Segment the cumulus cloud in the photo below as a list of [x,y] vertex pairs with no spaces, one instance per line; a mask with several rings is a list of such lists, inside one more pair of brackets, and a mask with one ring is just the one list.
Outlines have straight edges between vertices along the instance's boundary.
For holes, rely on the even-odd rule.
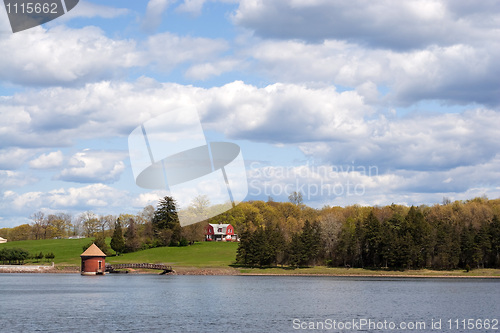
[[[27,220],[28,216],[34,212],[41,211],[53,213],[63,211],[75,216],[84,211],[91,211],[96,214],[103,215],[127,213],[135,214],[149,204],[155,206],[160,198],[164,197],[167,193],[163,191],[157,191],[149,193],[134,194],[124,190],[120,190],[110,186],[97,183],[80,187],[58,188],[46,191],[24,191],[6,190],[0,193],[0,209],[2,212],[3,218],[0,222],[1,227],[10,227],[24,223],[30,223]],[[23,177],[19,173],[17,177]]]
[[249,194],[251,198],[265,200],[270,196],[277,200],[286,201],[289,195],[295,191],[300,191],[306,203],[319,208],[324,204],[335,205],[365,204],[370,205],[385,205],[393,203],[414,204],[418,205],[423,203],[430,204],[438,202],[445,196],[451,197],[455,200],[468,199],[472,197],[488,194],[494,197],[499,194],[498,181],[500,161],[499,155],[487,162],[469,166],[433,171],[421,171],[395,170],[386,173],[382,172],[374,165],[368,166],[353,163],[346,165],[324,164],[317,163],[311,160],[297,166],[271,166],[256,162],[250,164],[248,170]]
[[163,191],[159,190],[140,194],[132,200],[132,205],[135,207],[145,207],[149,205],[156,207],[160,199],[161,199],[168,195],[168,191]]
[[32,184],[38,181],[37,178],[25,173],[16,171],[4,170],[0,170],[0,189],[13,188],[18,187],[22,187],[26,185]]
[[118,180],[125,167],[123,159],[127,157],[126,153],[120,152],[100,151],[84,150],[73,155],[70,159],[66,168],[64,168],[56,178],[60,180],[83,183],[112,183]]
[[[5,119],[5,123],[0,124],[0,147],[17,147],[28,148],[69,146],[75,141],[79,140],[128,135],[133,129],[143,122],[155,116],[193,101],[182,96],[195,93],[196,89],[173,84],[161,84],[147,78],[143,78],[134,83],[122,83],[101,82],[87,85],[81,88],[49,88],[17,94],[5,99],[0,99],[0,109],[2,120]],[[4,162],[17,163],[6,158]]]
[[[367,96],[375,93],[373,85],[360,86],[359,91],[338,91],[331,86],[313,88],[295,84],[275,84],[260,88],[237,81],[222,86],[207,89],[173,84],[162,84],[143,77],[135,83],[117,83],[103,82],[79,88],[48,88],[44,90],[17,95],[8,101],[6,108],[13,114],[17,112],[21,115],[0,132],[0,141],[12,146],[35,148],[42,142],[46,145],[59,146],[70,139],[77,140],[119,136],[125,137],[140,124],[165,112],[185,106],[194,106],[198,108],[205,128],[224,133],[228,138],[297,145],[305,154],[324,158],[337,164],[346,161],[356,160],[360,163],[376,163],[384,168],[434,169],[447,168],[487,161],[499,147],[499,135],[495,126],[500,118],[498,111],[487,108],[472,108],[462,113],[435,113],[417,114],[400,117],[377,113],[375,108],[366,103]],[[80,174],[83,170],[78,163],[67,168],[65,176]],[[114,162],[100,169],[105,175],[114,168]],[[88,158],[89,151],[75,159]],[[116,156],[111,156],[113,161],[122,160]],[[34,147],[25,147],[30,142]]]
[[[11,162],[15,153],[23,160],[10,165],[14,169],[30,162],[32,167],[46,165],[58,155],[36,150],[41,141],[58,147],[68,136],[75,141],[119,136],[125,138],[141,123],[171,110],[191,105],[198,109],[205,129],[225,134],[228,139],[256,141],[297,147],[308,157],[316,159],[323,165],[346,167],[351,164],[377,168],[378,175],[350,174],[341,179],[365,186],[364,196],[335,196],[335,203],[380,203],[401,202],[416,203],[428,193],[439,202],[443,196],[461,198],[476,188],[489,194],[498,184],[500,139],[496,125],[500,118],[499,112],[495,109],[475,107],[459,113],[413,113],[400,118],[396,115],[378,113],[376,108],[367,103],[368,97],[376,98],[376,90],[372,84],[360,85],[357,90],[338,91],[334,86],[313,87],[302,84],[282,83],[259,87],[236,81],[220,87],[204,88],[167,83],[160,83],[148,78],[142,78],[133,83],[102,82],[79,88],[51,88],[21,93],[3,101],[6,112],[19,113],[0,133],[11,145],[27,145],[26,139],[14,133],[26,133],[35,147],[3,148],[4,162]],[[60,180],[85,183],[111,183],[117,181],[125,169],[126,153],[114,151],[84,150],[73,155],[56,178]],[[18,202],[31,202],[33,206],[56,204],[62,207],[61,200],[47,201],[45,192],[16,195],[7,191],[5,196],[14,195]],[[148,193],[132,199],[135,205],[154,203],[160,194]],[[99,207],[107,201],[96,197],[94,201],[85,201]],[[319,180],[314,176],[303,181],[315,185]],[[294,182],[291,177],[284,180],[281,185]],[[318,205],[327,198],[316,197]],[[71,121],[58,121],[62,116]],[[69,200],[68,195],[63,195],[64,200]]]
[[[462,44],[442,47],[430,46],[426,49],[398,52],[389,50],[369,49],[342,41],[327,40],[320,43],[311,44],[300,41],[255,41],[248,50],[248,56],[255,60],[254,68],[264,75],[281,82],[304,83],[316,82],[326,84],[332,84],[355,88],[368,84],[372,85],[371,92],[366,96],[373,104],[410,105],[422,100],[441,100],[457,104],[480,103],[497,107],[499,101],[497,97],[500,93],[500,65],[496,60],[500,55],[500,42],[474,47]],[[373,91],[390,89],[387,95],[374,96]],[[366,89],[362,89],[361,92],[366,93]]]
[[93,209],[97,207],[123,207],[130,199],[127,192],[118,190],[103,184],[93,184],[83,187],[76,187],[55,189],[47,192],[42,192],[38,191],[34,192],[19,193],[12,191],[4,191],[0,207],[4,209],[9,207],[16,211],[28,212],[38,210],[42,207],[49,207],[56,210],[75,209],[82,211]]
[[[153,68],[157,71],[169,72],[179,65],[187,63],[192,65],[213,61],[230,47],[226,40],[184,36],[166,32],[153,35],[142,41],[130,39],[108,38],[104,31],[96,27],[90,26],[79,29],[74,29],[63,26],[56,26],[48,30],[42,27],[33,28],[33,33],[25,34],[0,34],[0,49],[10,51],[4,53],[0,67],[0,81],[23,85],[33,86],[80,85],[105,79],[113,79],[125,77],[128,69],[136,68]],[[215,75],[221,71],[215,71],[209,75]],[[226,70],[232,69],[226,65]]]
[[268,38],[293,39],[300,39],[317,42],[326,39],[345,40],[372,47],[399,50],[422,48],[432,45],[450,45],[495,39],[495,25],[485,26],[484,21],[486,17],[491,23],[498,19],[500,11],[499,3],[487,2],[471,13],[465,8],[474,7],[462,1],[417,0],[405,1],[389,0],[370,2],[359,0],[344,2],[321,0],[314,1],[306,0],[280,0],[274,1],[242,0],[233,17],[235,23],[255,31],[257,35]]
[[335,163],[340,163],[353,160],[364,165],[369,164],[377,165],[382,170],[396,169],[417,170],[437,170],[453,168],[460,166],[473,165],[491,160],[499,149],[497,142],[500,137],[493,124],[500,119],[499,111],[477,109],[458,114],[436,114],[423,116],[419,115],[401,118],[389,119],[382,117],[367,122],[369,130],[365,135],[357,140],[352,137],[341,142],[332,142],[327,140],[319,147],[313,142],[305,143],[300,145],[301,149],[308,155],[321,156]]
[[23,149],[15,147],[2,147],[0,144],[0,169],[6,170],[10,170],[19,168],[22,166],[31,158],[36,154],[36,149]]
[[90,26],[79,29],[73,29],[62,26],[57,26],[49,30],[39,27],[33,28],[33,33],[4,34],[0,36],[0,49],[10,51],[4,53],[0,65],[0,80],[12,82],[17,84],[38,85],[51,85],[62,83],[84,82],[88,80],[97,80],[114,75],[121,70],[137,65],[138,61],[138,54],[135,49],[135,42],[128,40],[114,40],[106,37],[101,29]]
[[51,152],[47,154],[43,154],[34,159],[29,162],[29,166],[34,169],[45,169],[56,168],[62,165],[64,158],[63,154],[60,150],[55,152]]
[[177,11],[190,13],[194,15],[200,15],[204,4],[205,4],[206,0],[185,0],[177,7]]
[[144,58],[149,62],[154,64],[163,70],[170,70],[174,67],[182,63],[199,62],[209,59],[216,59],[218,56],[229,48],[229,43],[222,39],[214,39],[198,37],[183,37],[167,32],[151,36],[147,39],[145,47],[148,51]]
[[162,17],[164,13],[173,1],[169,0],[149,0],[148,5],[147,3],[146,13],[143,19],[142,24],[142,28],[148,31],[152,31],[158,28],[162,21]]
[[259,88],[236,81],[219,88],[210,88],[205,95],[207,99],[203,101],[202,114],[209,127],[226,133],[229,137],[276,143],[289,143],[320,140],[326,138],[342,140],[346,136],[356,136],[366,131],[366,126],[362,120],[365,115],[371,114],[371,108],[363,103],[362,99],[357,93],[350,91],[340,93],[333,87],[313,89],[301,85],[285,84],[274,84],[263,88]]
[[193,65],[186,71],[185,76],[190,79],[199,80],[205,80],[209,78],[218,76],[226,72],[234,71],[236,68],[241,69],[244,64],[241,60],[228,58],[226,59],[218,60],[210,62],[202,63]]

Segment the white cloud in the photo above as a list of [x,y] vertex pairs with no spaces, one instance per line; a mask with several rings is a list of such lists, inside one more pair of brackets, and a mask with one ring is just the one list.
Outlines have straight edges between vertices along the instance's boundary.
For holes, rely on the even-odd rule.
[[186,71],[185,76],[190,79],[199,80],[205,80],[209,78],[218,76],[226,72],[229,72],[233,70],[242,68],[243,64],[240,60],[234,59],[223,59],[211,62],[196,64],[192,66]]
[[[375,104],[410,105],[422,100],[442,100],[456,104],[473,103],[483,103],[487,105],[498,105],[500,78],[496,74],[500,69],[500,64],[494,60],[500,57],[500,43],[491,43],[487,45],[474,47],[462,44],[442,47],[430,46],[424,49],[402,52],[367,49],[355,44],[350,44],[342,41],[326,40],[321,43],[313,44],[297,41],[268,41],[252,40],[247,50],[247,55],[255,61],[253,67],[262,74],[280,82],[302,83],[319,82],[317,83],[341,85],[347,87],[359,87],[368,83],[372,85],[370,94],[366,96],[368,101]],[[386,96],[374,94],[375,90],[386,90],[390,89]]]
[[367,166],[355,164],[343,165],[306,163],[302,165],[290,167],[278,166],[267,166],[257,163],[252,163],[248,171],[249,193],[251,199],[265,199],[270,196],[277,200],[286,201],[289,194],[295,191],[300,191],[303,195],[305,203],[320,208],[323,204],[336,205],[364,204],[369,205],[389,205],[393,203],[401,203],[409,205],[430,204],[438,202],[445,196],[451,196],[454,200],[469,199],[476,196],[486,195],[493,198],[499,195],[497,179],[500,175],[500,156],[496,156],[489,162],[437,171],[418,171],[394,170],[383,174],[374,166]]
[[9,188],[22,187],[26,185],[32,184],[38,181],[38,179],[30,175],[21,172],[5,170],[0,170],[0,188],[6,189]]
[[264,88],[257,88],[237,81],[219,88],[211,88],[205,92],[205,99],[199,99],[202,103],[202,114],[206,120],[208,128],[212,128],[225,133],[229,136],[235,138],[278,143],[286,143],[322,140],[326,138],[343,140],[344,136],[355,137],[367,131],[366,124],[363,123],[363,117],[372,113],[371,108],[363,103],[362,98],[354,92],[349,91],[340,93],[336,91],[334,87],[329,87],[314,89],[300,85],[286,84],[278,84],[270,85]]
[[162,17],[164,13],[171,4],[171,3],[176,1],[166,0],[149,0],[148,5],[147,3],[146,13],[142,21],[142,26],[144,30],[151,31],[157,29],[160,25],[162,21]]
[[[375,176],[367,176],[353,173],[341,179],[363,184],[365,191],[363,196],[334,196],[334,204],[405,202],[409,203],[428,202],[435,199],[439,202],[443,196],[462,198],[474,188],[484,189],[489,196],[498,183],[500,139],[497,127],[500,117],[498,110],[483,108],[473,108],[461,113],[423,113],[397,117],[394,113],[380,114],[366,102],[369,97],[376,98],[373,84],[367,83],[358,87],[357,91],[337,91],[333,86],[311,86],[286,83],[273,84],[265,87],[257,87],[236,81],[220,87],[206,88],[160,83],[148,78],[141,78],[136,83],[102,82],[79,88],[51,88],[17,94],[13,97],[0,101],[0,107],[12,114],[21,111],[0,134],[11,145],[25,145],[32,140],[35,147],[41,142],[57,147],[68,138],[75,141],[121,136],[125,139],[138,125],[170,110],[185,106],[194,106],[198,108],[205,129],[225,134],[228,139],[239,139],[299,147],[306,156],[316,159],[324,165],[346,166],[351,164],[376,167],[379,173]],[[86,150],[75,154],[58,176],[61,180],[81,182],[112,182],[117,180],[125,169],[125,153]],[[69,206],[102,207],[107,201],[101,197],[86,200],[74,198],[63,190],[63,194],[32,191],[28,193],[18,194],[5,192],[6,198],[14,194],[16,204],[30,203],[31,207],[60,207]],[[9,167],[18,168],[32,161],[32,166],[50,159],[47,150],[41,151],[17,148],[3,148],[0,161],[12,163],[18,155],[20,160]],[[141,206],[154,203],[162,194],[149,193],[126,199],[126,205]],[[312,186],[319,181],[315,176],[303,181]],[[318,203],[326,198],[317,196]]]
[[31,29],[32,33],[0,34],[0,48],[10,52],[4,52],[0,64],[0,80],[13,82],[17,84],[38,85],[48,85],[60,83],[69,83],[100,79],[114,75],[124,69],[138,65],[139,57],[135,49],[135,42],[128,40],[114,40],[105,36],[101,29],[89,26],[81,29],[73,29],[62,26],[58,26],[48,30],[38,27]]
[[151,36],[147,39],[145,47],[147,50],[147,55],[145,55],[145,60],[154,64],[162,70],[169,71],[176,66],[183,63],[196,63],[216,59],[222,53],[229,48],[229,43],[222,39],[215,39],[196,37],[183,37],[167,32]]
[[[182,97],[192,93],[194,89],[173,84],[160,84],[150,79],[140,79],[133,84],[129,83],[121,83],[101,82],[87,85],[81,88],[49,88],[17,94],[7,99],[0,99],[1,120],[5,119],[7,125],[0,124],[0,147],[54,147],[69,146],[75,141],[84,139],[120,136],[126,136],[141,123],[166,111],[193,101]],[[4,163],[17,164],[15,160],[10,160],[7,156]],[[13,156],[14,152],[10,148],[8,152]],[[3,155],[0,150],[0,163]]]
[[145,207],[149,205],[156,207],[160,199],[161,199],[168,195],[168,191],[150,191],[152,192],[142,193],[137,196],[137,197],[132,200],[132,206],[142,208],[140,207]]
[[480,6],[483,10],[474,10],[474,16],[461,8],[461,1],[413,0],[405,1],[389,0],[370,2],[356,0],[347,2],[298,0],[291,1],[287,0],[266,1],[252,0],[242,0],[233,18],[234,23],[253,30],[258,36],[287,39],[301,39],[311,41],[321,41],[325,39],[346,40],[364,45],[401,50],[405,49],[424,48],[431,45],[450,45],[462,43],[473,43],[496,40],[495,24],[485,26],[484,21],[495,22],[500,15],[499,3],[490,2]]
[[36,150],[32,149],[24,149],[12,147],[7,147],[3,148],[0,145],[0,169],[8,170],[11,169],[16,169],[22,166],[31,158],[36,154]]
[[8,208],[18,212],[22,212],[28,215],[35,211],[45,208],[59,210],[74,209],[82,211],[94,209],[97,207],[108,207],[111,209],[118,207],[126,207],[126,203],[130,200],[127,193],[102,184],[93,184],[83,187],[73,187],[65,189],[63,188],[53,190],[46,192],[28,192],[19,194],[13,191],[4,191],[1,206],[4,209]]
[[[32,33],[20,34],[0,34],[0,48],[10,52],[5,52],[0,63],[0,80],[17,84],[50,86],[51,85],[73,85],[126,76],[126,70],[133,68],[153,68],[167,73],[179,65],[187,63],[192,65],[213,61],[229,48],[229,44],[225,40],[186,36],[186,37],[167,32],[150,36],[144,41],[138,42],[132,39],[108,38],[103,31],[97,27],[89,26],[79,29],[74,29],[63,26],[57,26],[49,30],[39,27],[32,28]],[[227,70],[231,69],[228,65],[221,64]],[[216,74],[221,71],[216,71],[210,75]]]
[[47,154],[43,154],[34,159],[29,162],[30,167],[34,169],[45,169],[56,168],[62,165],[64,158],[64,157],[61,151],[57,151],[55,152],[51,152]]
[[187,12],[197,16],[200,15],[204,4],[205,4],[206,0],[184,0],[177,8],[178,11],[183,12]]
[[125,166],[123,159],[126,158],[127,154],[122,152],[98,151],[84,150],[84,151],[74,154],[69,161],[67,167],[62,170],[56,178],[66,181],[85,183],[111,183],[117,181],[124,170]]
[[383,117],[365,122],[369,130],[360,138],[346,136],[344,141],[334,142],[325,138],[325,142],[321,145],[321,149],[314,149],[318,146],[313,142],[306,143],[299,145],[306,154],[313,154],[317,157],[322,157],[334,163],[353,160],[360,164],[378,165],[382,170],[393,169],[422,170],[439,170],[453,168],[458,166],[473,165],[487,161],[494,157],[500,147],[498,143],[499,135],[495,127],[500,118],[499,111],[477,109],[458,114],[430,114],[423,116],[411,116],[403,118],[388,119]]
[[[88,85],[83,88],[52,88],[17,95],[8,100],[4,108],[8,110],[7,114],[23,111],[18,119],[13,120],[0,134],[0,141],[12,147],[38,146],[42,143],[47,147],[57,147],[72,141],[118,136],[126,137],[140,124],[165,112],[185,106],[194,106],[199,109],[204,128],[224,133],[230,138],[272,143],[297,144],[304,153],[324,158],[337,164],[353,160],[365,164],[376,163],[382,167],[421,169],[446,168],[486,161],[499,149],[499,135],[495,126],[500,118],[498,111],[486,108],[475,108],[463,113],[430,113],[399,118],[392,115],[377,114],[375,109],[365,102],[374,96],[376,91],[371,83],[361,85],[357,91],[338,92],[334,87],[328,86],[312,88],[304,85],[288,84],[275,84],[260,88],[237,81],[222,86],[207,89],[173,84],[161,84],[147,78],[143,78],[134,83],[116,83],[104,82]],[[65,175],[86,175],[91,179],[96,170],[82,169],[75,166],[66,168]],[[115,179],[108,174],[116,166],[112,163],[101,168],[99,179]],[[5,153],[15,154],[12,148]],[[5,162],[14,163],[6,156]]]

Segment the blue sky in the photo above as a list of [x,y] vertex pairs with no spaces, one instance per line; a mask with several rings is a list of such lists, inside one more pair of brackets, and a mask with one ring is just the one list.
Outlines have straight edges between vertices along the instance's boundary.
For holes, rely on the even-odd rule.
[[178,106],[196,106],[209,141],[231,141],[240,145],[246,165],[249,188],[248,200],[273,198],[284,202],[289,192],[299,189],[310,206],[339,205],[436,204],[446,197],[456,201],[477,196],[500,197],[500,62],[500,4],[496,1],[434,0],[337,1],[317,0],[218,0],[81,1],[71,12],[44,25],[12,34],[4,7],[0,8],[0,228],[26,223],[33,212],[66,212],[75,216],[89,210],[99,214],[136,213],[149,203],[154,205],[165,192],[144,190],[135,185],[128,154],[127,139],[131,131],[142,123]]

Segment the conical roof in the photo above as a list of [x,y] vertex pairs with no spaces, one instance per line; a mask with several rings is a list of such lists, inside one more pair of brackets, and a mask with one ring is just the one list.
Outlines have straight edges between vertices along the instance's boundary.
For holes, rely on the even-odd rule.
[[104,257],[106,256],[93,242],[92,245],[85,251],[81,254],[81,257],[87,256],[88,257],[95,257],[93,256],[100,257]]

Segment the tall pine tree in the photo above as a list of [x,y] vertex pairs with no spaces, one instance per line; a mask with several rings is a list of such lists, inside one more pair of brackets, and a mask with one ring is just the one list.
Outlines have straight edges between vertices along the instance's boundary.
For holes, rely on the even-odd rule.
[[[154,216],[152,222],[154,230],[158,238],[163,238],[163,245],[178,245],[181,238],[181,229],[177,212],[175,200],[171,197],[167,196],[159,201],[157,208],[154,213]],[[168,235],[168,237],[164,237],[161,235]]]
[[116,252],[117,256],[124,252],[125,248],[125,243],[122,230],[120,219],[118,218],[115,224],[115,228],[112,237],[110,245],[112,249]]

